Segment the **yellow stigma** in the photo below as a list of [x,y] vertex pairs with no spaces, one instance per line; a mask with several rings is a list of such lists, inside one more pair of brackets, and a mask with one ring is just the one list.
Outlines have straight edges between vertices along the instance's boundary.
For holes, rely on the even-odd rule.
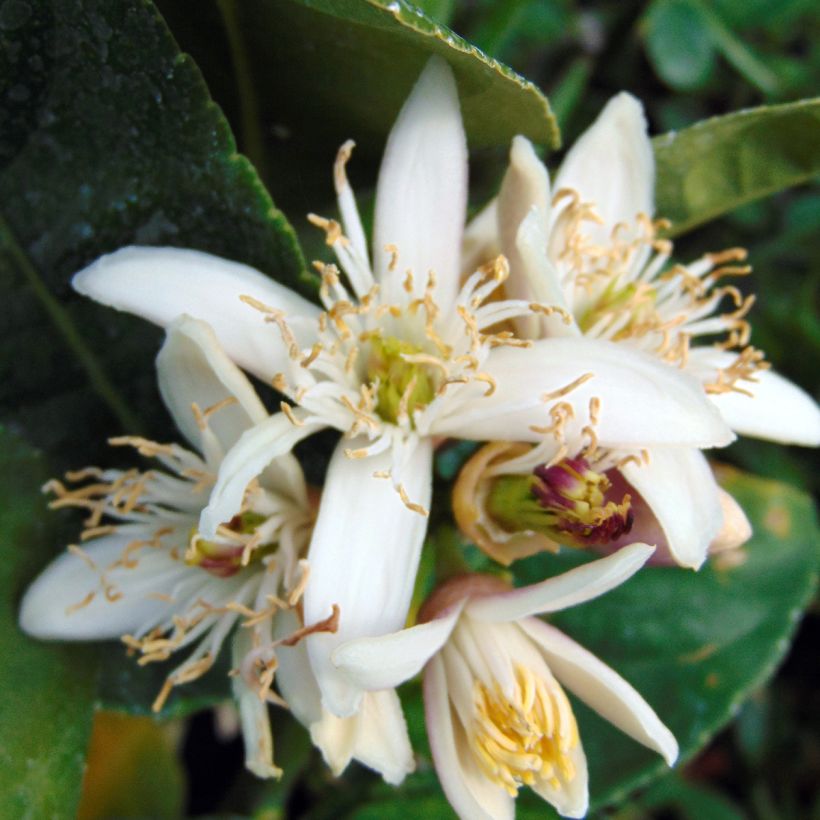
[[412,419],[413,412],[428,405],[436,395],[437,385],[429,367],[407,358],[424,354],[421,348],[393,337],[382,338],[376,337],[371,340],[367,372],[368,380],[372,383],[378,381],[376,412],[381,418],[392,423],[397,423],[404,418]]
[[515,798],[521,785],[531,786],[545,779],[555,790],[574,778],[576,771],[570,755],[579,743],[577,725],[571,707],[562,689],[554,679],[537,675],[526,667],[516,663],[514,691],[511,700],[502,691],[498,683],[491,689],[478,680],[474,688],[475,716],[471,736],[471,745],[483,773]]

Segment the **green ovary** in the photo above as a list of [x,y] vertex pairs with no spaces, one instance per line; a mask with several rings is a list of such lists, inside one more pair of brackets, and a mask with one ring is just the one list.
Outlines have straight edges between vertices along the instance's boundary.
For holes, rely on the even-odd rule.
[[379,416],[390,423],[397,423],[403,410],[411,419],[413,412],[428,405],[436,395],[437,384],[428,366],[408,361],[403,357],[422,353],[421,348],[393,337],[384,339],[376,338],[372,340],[367,371],[368,381],[372,383],[378,380],[377,400],[376,409]]

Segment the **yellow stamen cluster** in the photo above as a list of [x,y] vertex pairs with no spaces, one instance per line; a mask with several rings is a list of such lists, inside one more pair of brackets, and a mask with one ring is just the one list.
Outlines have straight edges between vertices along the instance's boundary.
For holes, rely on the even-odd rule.
[[550,677],[534,674],[532,670],[520,664],[514,666],[514,683],[511,698],[505,695],[497,682],[491,689],[479,680],[474,684],[474,720],[471,733],[471,747],[484,774],[515,798],[521,785],[531,786],[540,781],[544,781],[557,790],[574,778],[576,771],[571,756],[579,741],[577,726],[571,707],[560,685]]

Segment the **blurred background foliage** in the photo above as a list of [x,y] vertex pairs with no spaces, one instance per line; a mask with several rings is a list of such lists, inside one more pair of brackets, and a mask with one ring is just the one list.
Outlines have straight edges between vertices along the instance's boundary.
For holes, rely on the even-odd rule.
[[[429,15],[534,82],[548,96],[568,147],[613,93],[626,89],[644,101],[653,134],[679,129],[708,117],[766,103],[785,102],[816,94],[820,77],[820,15],[814,0],[680,0],[572,2],[568,0],[427,0],[416,4]],[[108,817],[251,816],[263,820],[285,817],[328,818],[451,817],[440,797],[430,798],[431,769],[421,770],[399,803],[370,773],[354,765],[342,782],[332,780],[302,731],[280,711],[271,713],[285,780],[276,786],[259,782],[242,769],[242,749],[229,708],[159,725],[146,718],[97,713],[80,815],[85,820]],[[815,607],[806,617],[789,656],[775,680],[743,705],[735,722],[692,761],[606,816],[626,820],[680,818],[684,820],[820,818],[820,706],[815,691],[820,680],[817,647],[820,618]],[[309,259],[324,253],[321,237],[304,229],[299,217],[308,210],[333,212],[330,167],[336,145],[347,136],[324,124],[304,138],[283,128],[275,99],[260,100],[266,89],[253,87],[239,0],[200,0],[193,14],[190,3],[162,0],[157,2],[182,50],[191,53],[238,138],[239,148],[253,160],[277,204],[294,223]],[[820,227],[820,192],[816,185],[797,188],[744,207],[681,238],[675,247],[681,260],[737,244],[748,248],[756,274],[746,285],[757,291],[753,343],[765,350],[778,371],[816,391],[820,343],[818,310],[820,255],[815,238]],[[745,440],[722,452],[721,457],[755,473],[818,492],[815,453]],[[503,150],[479,147],[474,154],[475,207],[495,191],[506,160]],[[350,172],[365,204],[375,179],[379,142],[371,152],[366,139]],[[411,686],[405,694],[414,744],[424,747],[418,691]],[[542,804],[522,800],[519,818],[551,817]],[[296,174],[280,173],[295,161]],[[561,154],[546,158],[554,168]],[[296,82],[286,74],[276,82]]]

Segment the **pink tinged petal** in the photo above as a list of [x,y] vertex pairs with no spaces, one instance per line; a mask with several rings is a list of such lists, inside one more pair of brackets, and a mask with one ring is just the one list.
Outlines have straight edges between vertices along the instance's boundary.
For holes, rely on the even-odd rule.
[[[291,321],[294,317],[317,318],[320,311],[316,306],[251,267],[199,251],[167,247],[141,247],[131,246],[102,257],[73,277],[72,286],[80,293],[108,306],[135,314],[166,328],[178,315],[187,314],[209,323],[228,356],[240,366],[266,381],[285,369],[289,354],[277,329],[265,323],[262,314],[241,301],[239,296],[248,295],[270,307],[284,312]],[[307,337],[299,340],[309,347],[316,340]],[[294,323],[294,332],[299,336],[299,323]]]
[[626,93],[620,93],[609,101],[597,119],[575,143],[562,164],[555,181],[555,191],[567,188],[577,191],[584,202],[592,202],[603,221],[602,225],[588,224],[587,234],[597,243],[606,241],[615,225],[621,222],[633,223],[638,213],[653,214],[654,170],[654,159],[642,105],[637,99]]
[[[361,459],[347,458],[344,450],[356,444],[344,439],[339,443],[329,466],[319,511],[308,553],[311,575],[304,595],[304,615],[306,624],[318,623],[331,615],[333,604],[338,605],[340,613],[337,633],[317,633],[307,638],[310,661],[322,693],[324,706],[341,718],[353,714],[359,706],[363,689],[331,661],[331,653],[339,646],[354,639],[388,634],[401,629],[407,616],[428,519],[404,506],[390,479],[375,478],[372,473],[389,469],[395,453],[384,453]],[[401,445],[410,449],[405,460],[404,486],[411,501],[426,507],[430,500],[432,444],[429,440],[411,440]]]
[[224,407],[207,416],[208,428],[216,437],[223,453],[232,446],[246,429],[266,419],[268,415],[249,381],[223,351],[209,325],[188,316],[181,316],[169,325],[165,342],[157,358],[158,379],[161,395],[178,428],[198,452],[204,452],[203,434],[193,408],[194,403],[202,413],[216,405],[228,402]]
[[532,788],[540,797],[552,805],[561,816],[572,818],[581,818],[585,816],[588,810],[589,799],[588,772],[587,761],[580,740],[575,747],[570,751],[568,756],[575,770],[575,775],[571,780],[561,779],[561,786],[557,789],[546,779],[537,780]]
[[698,569],[706,558],[709,545],[720,529],[723,517],[718,488],[710,466],[700,451],[690,448],[656,448],[649,450],[649,464],[629,462],[620,470],[625,478],[639,493],[653,513],[663,532],[669,551],[676,562],[682,566]]
[[[810,446],[820,446],[820,408],[811,396],[791,382],[770,369],[755,373],[753,381],[739,381],[736,386],[752,396],[735,391],[710,395],[711,399],[718,408],[729,425],[738,433],[783,443]],[[737,353],[708,348],[698,348],[690,351],[689,368],[703,375],[705,381],[714,381],[718,368],[727,368],[737,357]]]
[[[486,385],[470,385],[450,397],[441,416],[430,426],[433,434],[480,440],[542,441],[544,435],[530,428],[550,425],[549,409],[559,401],[571,403],[576,411],[575,431],[587,422],[589,401],[594,397],[600,399],[599,423],[594,430],[602,446],[623,449],[634,449],[658,444],[703,447],[724,446],[735,438],[718,412],[706,397],[698,380],[644,353],[620,344],[589,338],[557,338],[536,341],[528,348],[499,347],[491,351],[482,368],[496,381],[496,390],[489,396],[484,395]],[[557,394],[587,374],[593,376],[562,395]]]
[[451,634],[465,602],[464,600],[437,619],[383,636],[363,638],[345,643],[332,652],[332,662],[362,689],[373,690],[393,688],[415,676],[435,653],[439,651]]
[[480,621],[496,623],[514,621],[528,616],[560,611],[596,598],[625,582],[641,568],[654,552],[654,547],[636,543],[621,549],[609,556],[588,563],[537,584],[475,599],[469,602],[466,611],[470,617]]
[[678,745],[674,737],[650,706],[633,687],[612,669],[557,629],[535,618],[520,621],[520,626],[540,647],[551,670],[563,685],[612,724],[637,741],[661,754],[670,767],[678,757]]
[[216,483],[212,491],[208,505],[201,514],[199,530],[205,538],[212,538],[220,524],[227,522],[240,510],[248,484],[263,472],[275,460],[291,452],[292,448],[301,440],[324,427],[323,423],[310,419],[306,420],[306,415],[297,407],[291,414],[301,423],[295,425],[290,418],[283,413],[276,414],[246,431],[227,455],[220,466]]
[[[124,634],[137,632],[150,618],[159,622],[159,611],[169,606],[149,595],[153,593],[169,593],[181,576],[190,571],[185,565],[173,560],[165,550],[152,550],[141,555],[137,566],[130,568],[121,566],[110,569],[121,557],[128,544],[138,537],[133,534],[102,536],[83,545],[84,558],[69,552],[62,553],[38,576],[25,593],[20,609],[20,625],[24,632],[37,638],[68,640],[98,640],[118,638]],[[106,580],[121,597],[112,601],[106,597],[101,582],[101,571],[105,571]],[[86,599],[91,592],[93,597]]]
[[[404,105],[390,134],[385,150],[378,179],[374,220],[374,269],[387,301],[406,302],[407,296],[402,286],[408,268],[413,271],[415,296],[422,296],[429,272],[434,270],[437,281],[435,298],[445,313],[454,300],[459,285],[461,244],[466,212],[467,168],[467,146],[461,119],[457,88],[451,69],[443,59],[434,56],[429,61]],[[391,254],[384,249],[387,244],[398,248],[398,264],[393,272],[389,270]]]
[[436,771],[443,790],[451,806],[462,820],[512,820],[515,812],[515,801],[505,790],[491,782],[481,774],[473,759],[473,754],[467,745],[464,731],[450,706],[447,680],[443,658],[439,655],[432,659],[425,670],[424,679],[424,699],[427,731]]

